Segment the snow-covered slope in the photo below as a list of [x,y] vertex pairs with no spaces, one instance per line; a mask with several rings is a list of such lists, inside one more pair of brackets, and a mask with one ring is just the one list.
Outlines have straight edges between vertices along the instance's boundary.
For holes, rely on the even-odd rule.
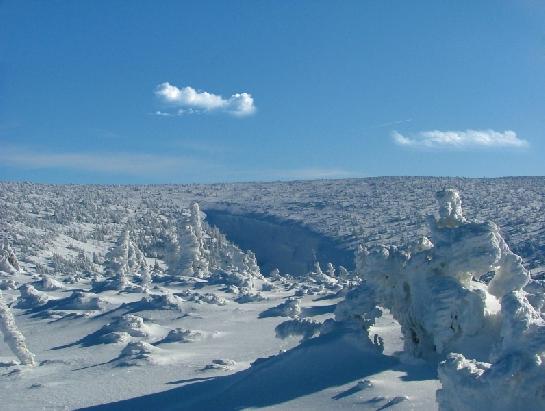
[[[278,409],[437,409],[436,392],[444,384],[438,396],[443,410],[462,409],[451,394],[463,389],[468,398],[479,397],[476,386],[490,398],[499,397],[487,387],[496,385],[506,392],[519,393],[517,400],[534,397],[506,380],[501,367],[510,370],[544,351],[540,343],[543,300],[541,277],[545,259],[544,178],[470,179],[414,178],[167,186],[63,186],[0,182],[0,291],[0,324],[9,344],[0,343],[0,395],[3,409],[77,408],[95,406],[112,409],[198,409],[221,410],[267,407]],[[460,189],[464,203],[464,215],[457,208],[459,198],[445,195],[436,224],[427,217],[436,212],[434,193],[446,186]],[[405,284],[379,280],[386,270],[407,279]],[[420,305],[403,300],[407,288],[420,296]],[[537,377],[533,390],[540,388],[540,367],[524,378]],[[525,356],[514,357],[514,345],[527,347]],[[441,265],[430,271],[420,269],[431,259]],[[498,225],[479,223],[472,220],[494,220]],[[535,278],[527,286],[529,268]],[[393,246],[374,248],[384,242]],[[490,357],[491,345],[498,347]],[[416,242],[423,234],[431,237]]]

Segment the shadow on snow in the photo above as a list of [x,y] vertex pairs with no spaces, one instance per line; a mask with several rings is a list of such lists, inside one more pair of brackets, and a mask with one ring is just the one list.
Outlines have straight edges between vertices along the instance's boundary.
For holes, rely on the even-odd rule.
[[[232,411],[250,407],[263,407],[282,403],[332,387],[341,386],[398,366],[402,367],[397,358],[386,356],[377,352],[373,345],[366,345],[364,338],[360,335],[348,330],[337,330],[331,333],[305,341],[300,345],[286,352],[264,359],[258,359],[248,369],[229,375],[200,380],[195,379],[175,381],[168,384],[187,383],[181,387],[158,393],[107,404],[86,408],[90,410],[142,410],[156,409],[221,411]],[[421,373],[421,369],[403,371]]]

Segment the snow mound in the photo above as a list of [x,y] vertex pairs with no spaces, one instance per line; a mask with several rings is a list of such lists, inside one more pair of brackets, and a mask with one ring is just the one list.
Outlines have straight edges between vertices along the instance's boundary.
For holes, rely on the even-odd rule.
[[[70,296],[59,299],[50,299],[46,304],[40,305],[34,305],[30,310],[35,313],[35,317],[48,318],[56,320],[65,319],[87,318],[93,316],[95,311],[103,311],[108,305],[108,303],[96,295],[87,293],[81,290],[75,290]],[[66,311],[77,311],[79,312],[66,313]]]
[[47,294],[43,292],[37,290],[30,284],[24,284],[19,288],[20,296],[17,301],[17,308],[33,308],[40,307],[44,305],[48,302],[49,298]]
[[62,299],[51,301],[45,306],[49,309],[66,310],[77,310],[92,311],[104,309],[107,305],[107,303],[95,294],[79,290],[75,290],[70,296]]
[[214,293],[204,293],[192,292],[189,290],[184,290],[186,291],[174,294],[182,297],[186,300],[198,303],[202,303],[213,304],[222,306],[227,304],[227,300],[221,297]]
[[297,317],[301,315],[300,299],[293,297],[288,297],[285,301],[274,307],[269,308],[260,314],[259,318],[274,317]]
[[75,343],[58,347],[55,349],[65,348],[73,345],[80,344],[85,347],[88,347],[100,344],[116,344],[129,342],[134,338],[146,338],[150,336],[151,332],[150,327],[144,323],[144,318],[131,314],[126,314],[112,322],[105,325],[98,330],[88,335]]
[[131,314],[126,314],[114,322],[106,325],[101,329],[101,333],[104,337],[111,333],[126,333],[132,337],[146,337],[150,334],[148,326],[144,324],[144,318]]
[[43,291],[52,291],[64,289],[65,287],[63,283],[48,275],[43,274],[45,275],[42,275],[40,280],[35,283],[35,286],[42,290]]
[[205,337],[205,333],[201,331],[197,330],[191,330],[183,328],[178,328],[171,330],[168,334],[164,339],[159,342],[162,343],[169,343],[178,342],[187,343],[196,342],[201,340]]
[[133,303],[125,304],[135,311],[150,310],[176,310],[181,311],[182,307],[183,299],[182,299],[171,293],[165,293],[161,294],[150,294],[145,296],[139,301]]
[[153,358],[153,354],[160,352],[160,348],[154,346],[144,341],[139,341],[135,342],[130,342],[121,352],[119,356],[113,361],[118,366],[124,367],[129,366],[142,366],[148,364],[153,365],[158,363]]
[[275,329],[276,336],[277,338],[284,339],[293,336],[299,336],[305,339],[311,338],[318,334],[319,334],[322,325],[323,324],[317,321],[309,319],[297,319],[299,318],[285,321],[278,325]]
[[261,293],[257,292],[242,291],[234,300],[236,302],[240,304],[259,302],[266,300],[266,296],[265,298]]
[[356,387],[358,390],[362,390],[373,387],[373,383],[369,380],[366,379],[358,381]]
[[222,271],[217,271],[210,276],[208,280],[209,284],[217,284],[229,286],[235,286],[241,288],[255,289],[254,277],[247,274],[248,273],[243,273],[233,270],[220,270]]
[[131,339],[131,335],[127,332],[120,332],[114,331],[116,332],[111,332],[104,334],[100,337],[100,342],[106,344],[124,344],[128,343]]
[[216,359],[211,361],[211,363],[206,365],[203,369],[204,370],[231,370],[235,368],[237,364],[234,360],[226,359]]

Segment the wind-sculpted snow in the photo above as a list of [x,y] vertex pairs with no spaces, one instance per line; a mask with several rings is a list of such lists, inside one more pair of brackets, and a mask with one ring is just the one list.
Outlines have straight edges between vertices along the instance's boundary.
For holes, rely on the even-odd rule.
[[[401,326],[405,352],[413,356],[442,361],[438,372],[443,388],[437,394],[440,409],[447,411],[492,409],[497,410],[534,410],[545,409],[545,322],[540,311],[529,302],[528,293],[522,289],[531,281],[528,271],[523,267],[521,258],[511,252],[495,224],[466,221],[463,215],[459,193],[454,190],[442,190],[436,194],[439,205],[439,219],[430,219],[431,239],[425,238],[407,248],[380,246],[360,249],[357,258],[358,274],[364,282],[337,307],[337,321],[356,322],[368,331],[382,313],[379,307],[388,309]],[[494,274],[488,284],[479,281],[490,273]],[[536,281],[532,281],[531,291],[536,294]]]

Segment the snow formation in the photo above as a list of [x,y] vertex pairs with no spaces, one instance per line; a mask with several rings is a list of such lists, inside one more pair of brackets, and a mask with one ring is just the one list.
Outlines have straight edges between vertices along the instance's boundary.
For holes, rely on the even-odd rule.
[[[529,274],[522,264],[522,259],[511,251],[494,223],[467,221],[463,215],[460,196],[456,189],[438,191],[436,198],[439,204],[439,218],[430,218],[431,239],[424,238],[407,248],[377,246],[369,249],[361,247],[357,256],[357,273],[364,282],[348,295],[345,301],[337,306],[336,320],[354,322],[368,331],[382,313],[381,308],[389,310],[401,326],[405,353],[433,361],[440,361],[439,372],[442,387],[437,394],[440,410],[447,411],[492,409],[497,410],[545,410],[545,322],[541,310],[543,301],[535,296],[543,291],[542,284],[530,279]],[[531,301],[539,301],[542,305],[534,307]],[[486,284],[484,280],[491,275],[492,279]]]

